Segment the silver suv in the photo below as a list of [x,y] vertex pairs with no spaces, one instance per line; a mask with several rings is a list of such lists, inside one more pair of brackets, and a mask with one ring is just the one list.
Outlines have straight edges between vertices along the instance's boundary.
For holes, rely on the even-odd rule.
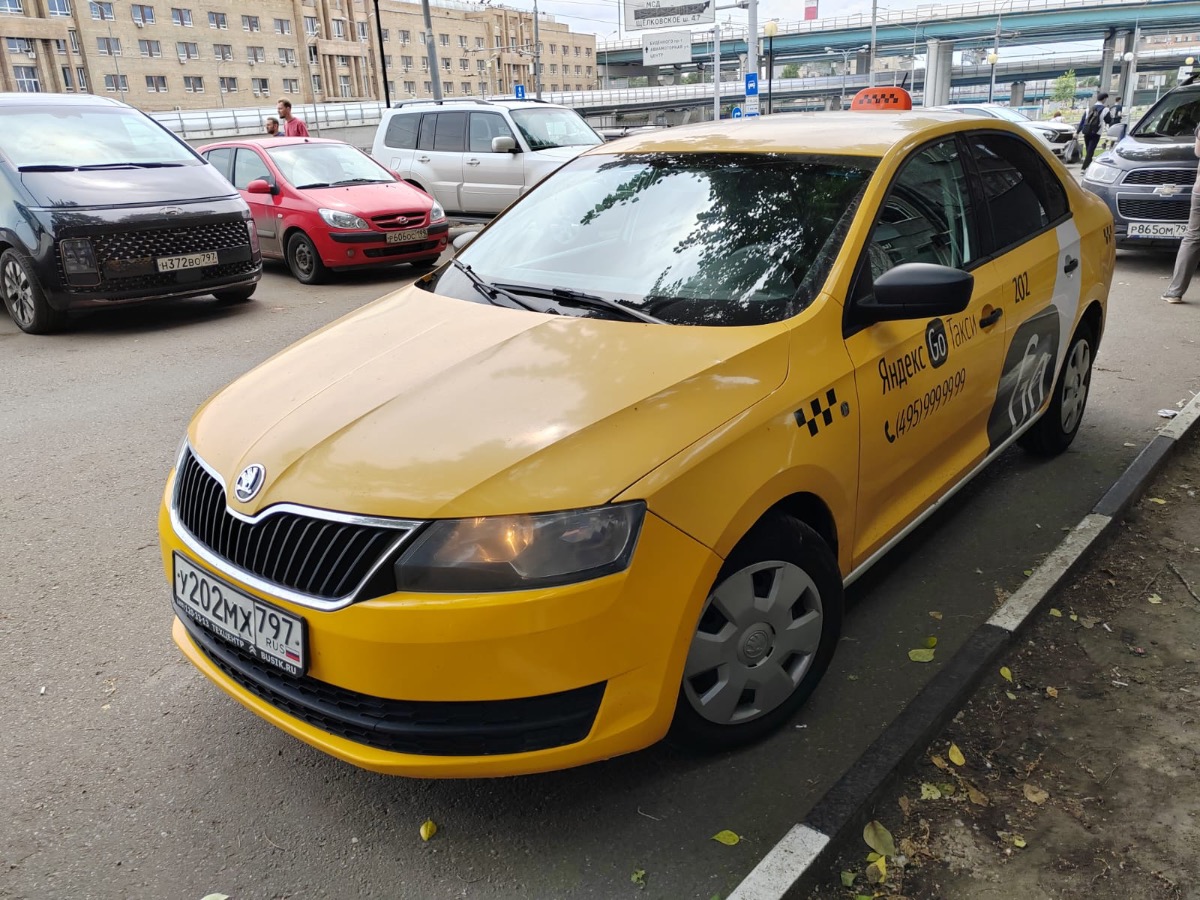
[[470,216],[489,216],[498,213],[542,179],[586,149],[604,141],[573,109],[535,101],[494,101],[467,99],[446,101],[405,101],[386,111],[376,133],[371,155],[380,163],[435,198],[448,212]]

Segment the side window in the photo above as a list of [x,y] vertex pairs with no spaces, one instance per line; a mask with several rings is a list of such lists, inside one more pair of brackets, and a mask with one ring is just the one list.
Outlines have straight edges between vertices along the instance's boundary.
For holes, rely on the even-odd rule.
[[240,190],[245,190],[249,183],[255,179],[266,178],[270,176],[269,170],[259,155],[255,151],[243,148],[237,150],[233,182],[234,186]]
[[209,163],[213,165],[226,179],[232,182],[232,168],[233,150],[230,148],[220,148],[208,152],[204,154]]
[[871,295],[873,280],[900,263],[923,262],[964,269],[981,255],[976,245],[973,210],[964,167],[955,139],[951,139],[923,149],[906,161],[894,180],[867,247],[868,265],[861,269],[855,293],[858,298]]
[[414,149],[417,145],[417,130],[421,116],[409,114],[397,114],[392,117],[388,123],[384,138],[384,143],[387,147],[397,149]]
[[461,152],[465,150],[467,122],[467,112],[462,112],[438,113],[435,133],[433,150],[448,152]]
[[988,253],[995,253],[1031,238],[1068,215],[1069,207],[1065,193],[1058,179],[1035,150],[1019,138],[1001,134],[977,134],[969,139],[972,155],[980,174],[980,184],[990,215],[992,231]]
[[469,147],[470,152],[490,153],[492,138],[505,136],[512,137],[512,132],[505,121],[502,115],[495,113],[486,113],[474,112],[470,114]]
[[425,150],[432,150],[434,147],[434,135],[438,114],[422,114],[418,134],[417,145],[418,149]]

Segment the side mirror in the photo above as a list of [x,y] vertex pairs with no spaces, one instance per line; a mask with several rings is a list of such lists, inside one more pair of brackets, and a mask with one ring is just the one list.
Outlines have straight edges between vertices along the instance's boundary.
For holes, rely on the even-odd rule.
[[251,180],[246,187],[247,193],[256,194],[265,194],[272,195],[278,193],[278,188],[273,181],[265,178]]
[[452,246],[457,252],[464,248],[477,236],[479,232],[474,230],[462,233],[453,239]]
[[500,136],[492,138],[491,149],[493,153],[513,153],[518,151],[517,145],[514,138],[510,136]]
[[919,319],[949,315],[961,312],[969,305],[973,288],[974,275],[955,268],[926,263],[909,263],[896,266],[878,277],[874,283],[874,301],[857,303],[857,310],[869,322]]
[[1122,140],[1126,134],[1127,126],[1125,123],[1120,123],[1115,125],[1110,126],[1107,132],[1107,136],[1117,141]]

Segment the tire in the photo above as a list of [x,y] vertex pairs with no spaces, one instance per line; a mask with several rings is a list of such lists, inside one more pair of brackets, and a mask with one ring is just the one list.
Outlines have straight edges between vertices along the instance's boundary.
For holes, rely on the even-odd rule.
[[1052,457],[1063,453],[1074,440],[1083,417],[1090,388],[1090,381],[1096,346],[1095,330],[1091,323],[1082,322],[1071,340],[1059,377],[1055,385],[1053,398],[1049,407],[1039,420],[1017,440],[1027,452],[1037,456]]
[[842,580],[833,551],[812,528],[790,517],[774,513],[758,523],[734,549],[719,572],[694,633],[668,738],[675,745],[690,751],[710,752],[730,749],[760,740],[789,721],[812,693],[832,659],[841,629],[843,602]]
[[31,260],[23,253],[14,248],[8,248],[0,256],[0,294],[12,319],[22,331],[31,334],[49,334],[61,330],[66,324],[68,315],[51,307],[36,277]]
[[322,261],[311,239],[302,232],[296,232],[288,239],[286,251],[286,261],[294,277],[303,284],[310,285],[320,284],[327,279],[329,270]]
[[246,286],[214,291],[213,294],[219,304],[228,305],[241,303],[250,300],[255,292],[257,284]]

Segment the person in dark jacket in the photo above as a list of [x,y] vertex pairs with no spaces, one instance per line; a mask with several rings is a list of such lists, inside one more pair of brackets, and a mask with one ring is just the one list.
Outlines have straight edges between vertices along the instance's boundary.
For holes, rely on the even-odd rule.
[[1086,110],[1076,132],[1082,135],[1085,147],[1085,154],[1082,165],[1081,171],[1086,171],[1092,160],[1101,137],[1110,122],[1108,107],[1106,103],[1109,96],[1107,93],[1100,93],[1093,105]]

